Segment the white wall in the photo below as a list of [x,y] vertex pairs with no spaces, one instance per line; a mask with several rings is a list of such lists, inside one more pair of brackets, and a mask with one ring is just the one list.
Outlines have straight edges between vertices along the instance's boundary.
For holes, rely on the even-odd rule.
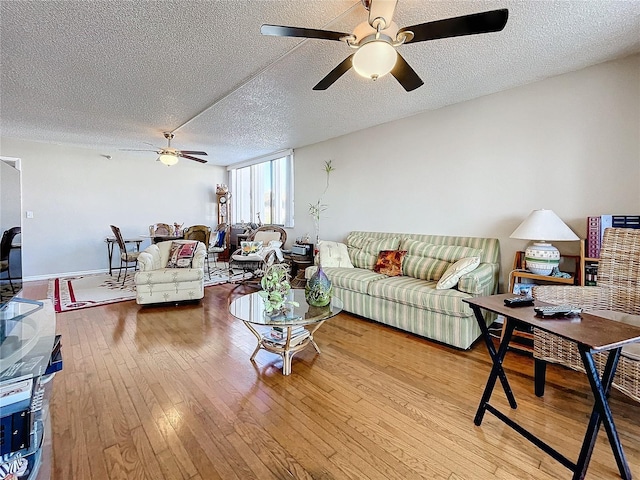
[[[148,226],[155,222],[217,225],[215,187],[217,183],[225,183],[226,172],[223,168],[183,161],[172,167],[166,167],[151,157],[119,153],[109,160],[101,156],[99,151],[12,139],[2,138],[0,144],[0,155],[21,158],[23,192],[23,239],[22,243],[23,273],[25,280],[50,277],[62,274],[98,271],[107,269],[106,245],[103,238],[111,236],[110,223],[119,226],[126,238],[148,233]],[[35,214],[31,220],[24,217],[26,210]],[[150,244],[147,239],[142,247]]]
[[[331,158],[335,167],[324,202],[329,206],[321,222],[321,239],[343,240],[350,230],[361,230],[496,237],[501,241],[503,280],[512,267],[514,251],[525,248],[527,241],[509,239],[509,235],[534,208],[551,208],[582,238],[586,233],[586,217],[590,215],[640,213],[640,55],[621,60],[603,64],[438,110],[425,113],[296,150],[296,227],[292,237],[314,231],[307,205],[316,201],[324,186],[323,163]],[[578,242],[561,242],[556,245],[566,253],[578,253]]]
[[[497,237],[501,241],[503,276],[510,270],[515,250],[524,248],[527,242],[509,239],[509,235],[533,208],[551,208],[584,238],[587,215],[640,213],[640,56],[636,55],[435,111],[426,113],[295,150],[296,228],[288,233],[291,240],[309,231],[313,238],[313,224],[307,212],[325,186],[324,161],[332,159],[335,168],[324,201],[329,207],[321,221],[321,239],[343,240],[351,229]],[[34,211],[34,219],[23,219],[24,274],[27,279],[106,269],[105,239],[112,223],[120,226],[127,237],[145,233],[148,225],[159,221],[215,225],[215,184],[226,183],[224,169],[187,162],[168,168],[146,158],[122,155],[108,161],[96,151],[3,138],[0,144],[0,155],[22,158],[23,210]],[[557,244],[564,253],[577,253],[577,243]]]

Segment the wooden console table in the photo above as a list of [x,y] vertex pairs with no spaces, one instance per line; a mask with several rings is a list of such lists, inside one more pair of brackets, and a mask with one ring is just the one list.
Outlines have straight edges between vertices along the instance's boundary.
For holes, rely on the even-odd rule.
[[[473,310],[492,361],[493,365],[474,419],[475,425],[480,426],[487,410],[574,473],[573,480],[584,480],[600,426],[604,425],[621,477],[625,480],[631,480],[632,476],[619,438],[608,402],[608,398],[622,348],[626,344],[640,342],[640,327],[618,322],[585,312],[578,317],[562,319],[542,319],[536,316],[533,307],[510,308],[504,305],[504,299],[512,297],[513,293],[463,299]],[[489,403],[497,380],[499,379],[511,408],[516,410],[517,404],[502,365],[514,330],[517,325],[534,327],[560,336],[576,343],[588,378],[595,401],[578,459],[575,463],[527,430]],[[507,318],[505,333],[497,350],[485,322],[482,309],[502,315]],[[606,365],[601,377],[598,372],[592,355],[599,352],[608,352]],[[536,300],[536,305],[550,305]],[[536,385],[536,394],[541,391]]]

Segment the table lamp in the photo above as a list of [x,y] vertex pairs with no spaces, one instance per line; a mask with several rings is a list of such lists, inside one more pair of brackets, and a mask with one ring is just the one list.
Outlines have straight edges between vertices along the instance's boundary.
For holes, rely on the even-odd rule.
[[525,252],[525,268],[536,275],[550,275],[555,267],[559,266],[560,254],[557,248],[550,244],[549,241],[575,241],[580,239],[552,210],[540,209],[532,211],[529,215],[516,229],[509,237],[515,239],[534,240],[533,244],[528,246]]

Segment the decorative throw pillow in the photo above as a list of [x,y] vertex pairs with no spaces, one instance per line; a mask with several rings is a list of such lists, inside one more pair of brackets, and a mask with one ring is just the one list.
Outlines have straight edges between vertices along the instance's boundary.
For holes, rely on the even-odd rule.
[[241,241],[241,252],[243,256],[245,256],[258,253],[258,252],[263,246],[263,241]]
[[480,257],[468,257],[459,260],[451,265],[442,276],[436,285],[436,289],[449,289],[456,286],[461,276],[474,270],[480,265]]
[[173,242],[172,243],[167,264],[167,268],[190,268],[192,265],[192,261],[198,242]]
[[377,261],[374,267],[374,271],[389,276],[397,276],[402,275],[402,262],[404,257],[407,253],[407,251],[399,250],[384,250],[379,252]]
[[346,245],[342,243],[322,240],[318,243],[319,257],[319,262],[324,267],[354,268],[353,264],[351,263]]

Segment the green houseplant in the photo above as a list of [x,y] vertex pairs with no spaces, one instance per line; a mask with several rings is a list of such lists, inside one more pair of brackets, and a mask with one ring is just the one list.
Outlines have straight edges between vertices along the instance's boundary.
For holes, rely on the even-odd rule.
[[324,169],[326,177],[325,187],[318,199],[315,203],[309,203],[309,214],[312,218],[314,222],[314,227],[316,235],[316,248],[319,241],[320,229],[320,221],[322,213],[329,207],[322,203],[323,198],[329,187],[330,173],[336,169],[332,165],[332,160],[325,161]]
[[265,306],[265,313],[268,315],[276,315],[285,311],[289,306],[298,306],[297,302],[291,300],[287,300],[287,295],[291,289],[290,283],[289,266],[286,264],[272,264],[266,271],[261,281],[262,290],[257,293],[263,298]]

